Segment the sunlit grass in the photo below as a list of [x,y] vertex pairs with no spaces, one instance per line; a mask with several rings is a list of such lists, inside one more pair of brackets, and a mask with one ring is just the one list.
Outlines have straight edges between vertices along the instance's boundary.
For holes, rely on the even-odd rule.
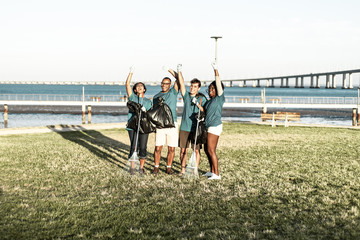
[[[174,238],[181,239],[356,239],[360,237],[360,130],[293,127],[289,128],[226,123],[218,147],[221,181],[210,181],[203,177],[194,181],[164,174],[165,161],[160,162],[162,171],[157,177],[152,176],[154,139],[153,133],[148,145],[149,158],[146,165],[147,175],[143,177],[124,176],[122,170],[127,160],[129,144],[127,132],[123,129],[92,131],[0,136],[0,185],[0,239],[60,238],[101,239],[107,238],[130,239]],[[201,173],[208,170],[207,161],[203,152],[200,167]],[[178,149],[175,157],[174,170],[180,171]],[[166,155],[165,149],[162,156]]]

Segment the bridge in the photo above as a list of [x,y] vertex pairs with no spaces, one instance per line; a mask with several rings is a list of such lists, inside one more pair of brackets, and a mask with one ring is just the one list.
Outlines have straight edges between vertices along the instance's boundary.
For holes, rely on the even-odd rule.
[[[360,74],[360,69],[355,69],[353,70],[336,71],[330,72],[314,73],[295,75],[282,76],[272,77],[252,78],[248,79],[241,79],[223,80],[221,81],[229,83],[230,87],[234,85],[237,81],[240,87],[246,87],[248,82],[252,82],[252,87],[275,87],[275,80],[278,80],[280,83],[280,88],[290,88],[290,80],[293,79],[295,84],[294,85],[295,88],[305,88],[305,81],[309,81],[307,85],[311,88],[320,88],[320,81],[322,77],[325,81],[325,88],[331,89],[335,89],[337,85],[336,82],[337,76],[341,77],[342,85],[342,89],[353,89],[353,74]],[[358,88],[360,87],[360,79],[359,81]],[[263,83],[261,86],[261,82]]]
[[[351,70],[335,71],[328,72],[291,75],[269,77],[253,78],[231,79],[223,79],[224,84],[230,87],[237,85],[240,87],[247,87],[250,82],[252,87],[265,87],[272,88],[276,87],[285,88],[293,87],[298,88],[303,88],[308,85],[311,88],[320,88],[320,82],[324,81],[325,88],[334,89],[337,87],[337,81],[341,80],[341,85],[343,89],[354,89],[354,75],[357,74],[359,79],[358,84],[358,88],[360,88],[360,69],[355,69]],[[44,84],[67,85],[125,85],[125,81],[0,81],[0,84]],[[156,82],[145,82],[151,86],[155,86],[160,84],[160,81]],[[205,86],[214,80],[202,80],[203,85]],[[186,82],[187,85],[190,85],[190,82]],[[290,85],[292,81],[294,83]]]

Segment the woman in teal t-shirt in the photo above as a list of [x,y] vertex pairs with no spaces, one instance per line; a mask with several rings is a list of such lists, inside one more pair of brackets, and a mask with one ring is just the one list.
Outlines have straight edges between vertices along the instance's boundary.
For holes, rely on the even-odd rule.
[[215,80],[210,84],[208,88],[208,92],[210,99],[206,103],[203,109],[201,106],[201,111],[205,110],[206,115],[205,119],[205,123],[208,133],[207,138],[207,142],[205,145],[205,152],[209,161],[210,171],[204,174],[203,176],[207,176],[209,180],[217,179],[221,179],[218,168],[218,158],[216,152],[216,148],[218,143],[219,137],[222,131],[222,124],[221,117],[223,105],[225,101],[224,90],[223,92],[224,86],[220,79],[216,63],[211,63],[214,69],[215,75]]
[[[144,83],[140,82],[137,83],[131,88],[130,84],[133,73],[134,67],[130,67],[130,72],[127,78],[126,83],[126,89],[129,101],[132,101],[142,105],[141,111],[145,112],[152,107],[152,101],[149,99],[144,97],[144,93],[146,92],[146,87]],[[146,157],[147,153],[147,146],[148,138],[149,134],[145,134],[139,133],[137,148],[137,152],[139,156],[140,160],[140,170],[139,168],[140,173],[145,174],[144,167]],[[131,129],[127,128],[130,140],[131,145],[130,147],[129,158],[131,157],[135,149],[136,134],[136,130]],[[129,110],[128,117],[128,123],[136,116],[136,113]],[[133,168],[131,173],[133,173]]]

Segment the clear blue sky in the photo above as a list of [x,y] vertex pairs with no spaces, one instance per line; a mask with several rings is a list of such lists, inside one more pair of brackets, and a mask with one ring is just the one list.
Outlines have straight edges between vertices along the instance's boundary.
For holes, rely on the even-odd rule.
[[0,0],[0,81],[119,81],[125,80],[130,66],[135,64],[134,81],[159,81],[168,74],[162,71],[162,66],[167,65],[176,69],[177,63],[182,63],[186,81],[196,77],[204,80],[214,78],[210,63],[215,57],[215,41],[209,37],[215,35],[224,36],[218,43],[219,70],[222,79],[228,79],[329,71],[360,68],[360,1],[350,0],[301,0],[297,1],[275,0],[270,1],[264,0],[245,1],[241,0],[185,0],[181,1],[161,0],[148,1],[144,0],[121,1],[109,0],[98,1],[90,0],[10,0]]

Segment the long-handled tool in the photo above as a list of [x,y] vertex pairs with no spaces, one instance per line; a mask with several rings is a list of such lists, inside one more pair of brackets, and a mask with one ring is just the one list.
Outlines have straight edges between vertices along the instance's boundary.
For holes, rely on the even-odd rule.
[[[138,123],[136,135],[135,140],[135,147],[133,153],[129,159],[128,162],[128,166],[125,168],[129,170],[132,175],[135,174],[135,169],[140,169],[140,162],[137,151],[138,140],[139,134],[141,117],[141,113],[142,111],[140,110]],[[140,105],[142,106],[143,102],[144,94],[141,99],[141,101]]]
[[[200,120],[200,108],[198,114],[196,129],[195,134],[194,146],[192,154],[188,164],[186,167],[186,169],[184,177],[189,178],[199,178],[197,166],[196,155],[196,146],[198,133],[198,129]],[[200,99],[200,106],[201,104],[201,100],[203,99]]]

